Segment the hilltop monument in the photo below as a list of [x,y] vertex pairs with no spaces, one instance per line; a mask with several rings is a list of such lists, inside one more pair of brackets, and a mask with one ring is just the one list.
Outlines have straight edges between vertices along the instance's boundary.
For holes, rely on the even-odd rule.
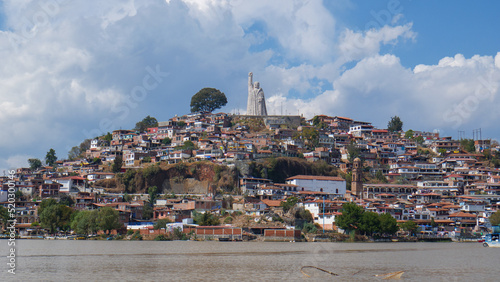
[[248,79],[248,94],[247,111],[247,115],[260,116],[267,116],[267,110],[265,102],[265,98],[263,89],[260,86],[259,82],[253,83],[253,73],[250,71]]

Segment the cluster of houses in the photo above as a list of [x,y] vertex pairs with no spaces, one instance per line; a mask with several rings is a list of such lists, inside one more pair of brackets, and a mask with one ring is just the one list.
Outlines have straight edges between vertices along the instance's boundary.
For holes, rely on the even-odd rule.
[[[37,207],[44,198],[71,197],[75,203],[74,208],[80,210],[110,206],[119,211],[121,221],[132,229],[144,226],[143,210],[149,195],[131,195],[133,199],[125,203],[123,194],[109,193],[95,184],[98,180],[113,179],[117,174],[110,172],[110,166],[118,156],[124,161],[121,172],[158,162],[173,163],[204,160],[231,166],[237,161],[256,161],[271,157],[301,157],[310,162],[323,161],[336,167],[350,177],[299,175],[288,178],[285,183],[278,183],[252,175],[240,175],[239,186],[240,195],[231,195],[231,200],[215,195],[185,195],[181,198],[159,199],[154,205],[152,221],[165,218],[178,223],[188,223],[194,211],[218,213],[222,210],[237,211],[256,218],[283,214],[281,203],[289,197],[296,197],[299,205],[310,211],[316,223],[325,230],[338,230],[334,218],[340,214],[343,202],[355,202],[366,210],[381,213],[388,213],[401,222],[412,220],[420,226],[422,231],[431,230],[439,234],[460,234],[484,231],[491,227],[488,217],[500,208],[500,169],[489,167],[484,151],[497,153],[500,147],[489,140],[474,140],[475,152],[464,152],[460,142],[449,137],[440,137],[438,133],[412,131],[412,135],[375,128],[368,122],[357,121],[344,117],[317,116],[310,121],[298,116],[239,116],[222,113],[195,113],[170,119],[142,132],[127,130],[114,130],[109,138],[100,137],[92,139],[83,159],[56,161],[57,167],[43,167],[34,171],[27,168],[18,168],[13,175],[16,189],[21,194],[16,198],[17,228],[21,234],[33,231],[32,223],[38,222]],[[5,175],[0,178],[0,205],[8,206],[9,177]],[[302,133],[312,129],[318,133],[311,139]]]

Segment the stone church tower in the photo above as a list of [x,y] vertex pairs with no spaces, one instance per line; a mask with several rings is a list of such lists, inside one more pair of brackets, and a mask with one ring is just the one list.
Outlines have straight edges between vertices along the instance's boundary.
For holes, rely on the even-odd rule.
[[364,198],[363,197],[363,193],[362,172],[362,163],[360,159],[361,158],[356,158],[353,163],[352,179],[351,186],[351,194],[354,195],[360,199]]

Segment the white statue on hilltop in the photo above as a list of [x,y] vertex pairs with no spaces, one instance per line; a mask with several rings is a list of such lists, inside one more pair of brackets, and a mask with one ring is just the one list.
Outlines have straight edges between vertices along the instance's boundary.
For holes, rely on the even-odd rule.
[[248,94],[247,111],[247,115],[267,116],[267,110],[265,101],[264,90],[260,87],[260,83],[258,82],[253,83],[253,73],[250,71],[248,79]]

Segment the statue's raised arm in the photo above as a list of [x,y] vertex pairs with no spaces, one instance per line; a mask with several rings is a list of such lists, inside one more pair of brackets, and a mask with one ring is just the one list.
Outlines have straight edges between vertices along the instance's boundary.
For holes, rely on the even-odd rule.
[[253,90],[253,73],[251,72],[249,72],[248,77],[248,87],[249,91]]

